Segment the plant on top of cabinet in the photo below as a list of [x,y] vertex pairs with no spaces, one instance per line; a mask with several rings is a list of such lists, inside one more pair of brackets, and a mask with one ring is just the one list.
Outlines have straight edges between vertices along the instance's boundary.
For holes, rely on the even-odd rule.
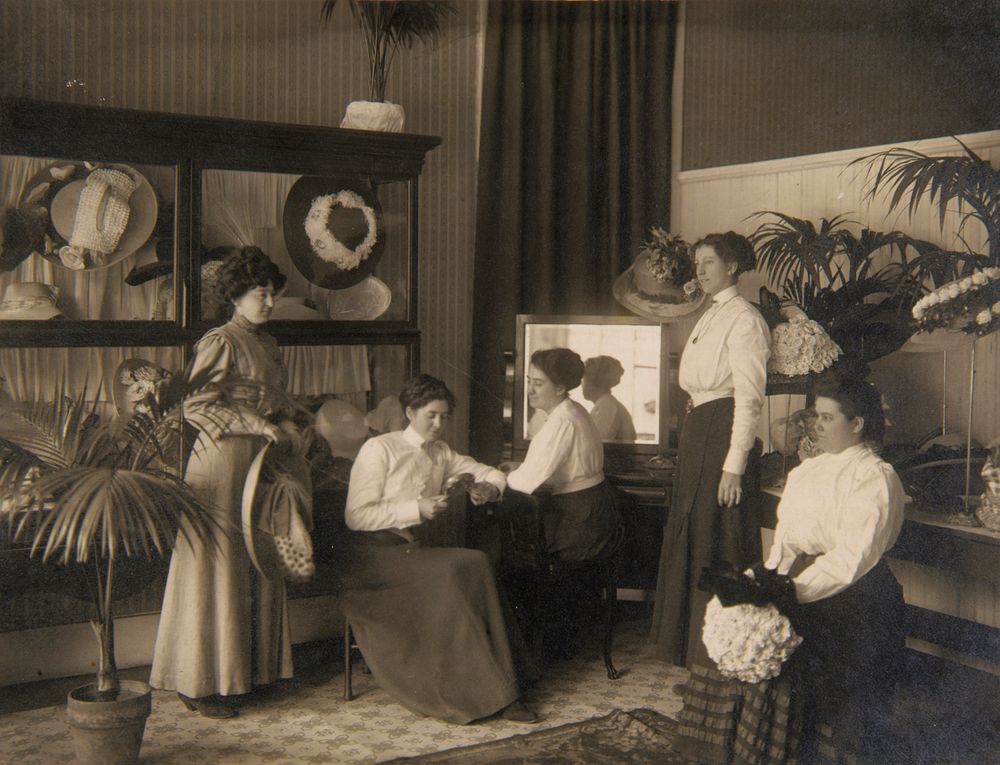
[[[395,55],[400,48],[410,49],[418,42],[434,44],[441,33],[441,23],[446,17],[455,13],[455,6],[446,0],[349,0],[350,11],[362,29],[369,60],[369,101],[356,101],[349,105],[341,127],[400,132],[403,127],[404,114],[401,106],[387,102],[385,98],[388,75]],[[321,14],[324,20],[330,21],[338,0],[323,0]]]

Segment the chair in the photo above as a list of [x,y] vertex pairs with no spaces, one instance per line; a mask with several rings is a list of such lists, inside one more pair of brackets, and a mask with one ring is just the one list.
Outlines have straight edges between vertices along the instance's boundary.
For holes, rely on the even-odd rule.
[[592,576],[603,585],[604,602],[603,606],[604,618],[603,656],[608,678],[612,680],[618,679],[621,675],[614,666],[612,658],[613,635],[617,614],[617,592],[618,574],[625,541],[625,525],[620,524],[600,555],[591,559],[580,561],[547,560],[544,565],[544,571],[548,576],[558,579],[578,579]]
[[351,653],[353,649],[358,651],[362,661],[362,672],[369,675],[370,671],[364,659],[363,654],[360,653],[360,649],[354,640],[349,619],[345,615],[344,620],[344,632],[343,636],[344,646],[344,690],[343,697],[345,701],[351,701],[354,697],[352,687],[352,666]]

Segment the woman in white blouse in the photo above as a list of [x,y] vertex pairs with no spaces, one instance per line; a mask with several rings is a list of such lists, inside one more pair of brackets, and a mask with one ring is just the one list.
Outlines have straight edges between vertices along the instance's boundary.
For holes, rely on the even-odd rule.
[[583,397],[593,403],[590,414],[603,441],[609,441],[623,443],[633,443],[636,439],[636,432],[631,414],[628,410],[610,391],[618,385],[624,373],[624,368],[616,358],[605,355],[588,358],[585,363],[582,390]]
[[611,539],[619,523],[618,513],[603,472],[604,453],[601,436],[585,408],[569,397],[569,392],[581,384],[585,366],[579,355],[565,347],[535,351],[531,356],[526,388],[529,406],[547,413],[545,423],[532,439],[523,463],[507,475],[507,486],[529,495],[544,486],[551,494],[551,499],[543,504],[543,523],[547,551],[564,560],[587,560],[599,554]]
[[[815,387],[816,441],[824,453],[808,459],[789,473],[779,508],[774,541],[764,566],[792,579],[796,603],[783,607],[803,641],[776,680],[752,685],[732,681],[725,697],[703,693],[685,701],[675,745],[682,753],[702,761],[727,761],[737,740],[746,761],[762,761],[747,756],[746,751],[765,752],[776,762],[855,761],[877,763],[895,761],[885,749],[893,690],[905,644],[906,625],[902,591],[882,556],[897,539],[903,523],[904,490],[893,468],[875,453],[885,428],[879,392],[860,379],[830,379]],[[718,713],[723,708],[732,712],[728,720]]]
[[712,305],[696,324],[683,351],[679,368],[679,385],[691,396],[691,407],[682,427],[670,510],[664,532],[651,637],[657,657],[681,665],[712,665],[700,640],[702,622],[709,595],[696,587],[702,568],[729,564],[739,571],[760,560],[755,434],[765,393],[766,367],[770,352],[768,327],[757,309],[738,294],[738,275],[754,269],[757,261],[751,244],[745,237],[729,232],[709,235],[693,244],[697,278],[703,290],[713,298]]
[[861,379],[832,379],[815,387],[817,444],[825,453],[807,460],[790,472],[778,510],[778,522],[772,547],[764,566],[792,577],[798,604],[790,618],[803,641],[793,659],[801,677],[796,681],[805,706],[802,761],[808,762],[820,742],[821,724],[830,725],[834,749],[847,750],[869,762],[886,762],[878,748],[886,740],[883,731],[907,633],[902,591],[883,557],[895,542],[903,525],[904,490],[894,469],[874,452],[882,440],[885,424],[879,391]]
[[409,427],[372,438],[361,447],[352,468],[345,513],[348,532],[341,534],[337,549],[342,571],[341,605],[368,664],[381,687],[402,704],[415,712],[462,725],[500,712],[506,720],[534,723],[536,715],[521,703],[519,675],[528,680],[529,667],[515,665],[525,657],[512,654],[507,621],[488,557],[480,550],[451,547],[425,547],[413,534],[420,525],[438,516],[446,507],[444,491],[449,479],[468,473],[474,481],[469,491],[471,501],[476,504],[498,500],[506,484],[503,472],[455,452],[440,437],[456,402],[453,395],[442,381],[425,374],[409,379],[398,397]]

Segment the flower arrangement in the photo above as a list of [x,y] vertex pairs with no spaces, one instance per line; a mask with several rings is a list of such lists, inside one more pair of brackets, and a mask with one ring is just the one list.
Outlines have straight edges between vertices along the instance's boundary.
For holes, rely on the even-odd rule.
[[118,382],[124,389],[124,399],[130,406],[131,411],[148,415],[152,414],[150,399],[156,399],[162,387],[172,376],[170,371],[150,364],[144,364],[136,367],[123,366],[119,373]]
[[1000,267],[990,266],[973,272],[969,275],[948,283],[931,291],[915,303],[911,314],[922,332],[942,328],[956,329],[969,334],[985,335],[1000,328]]
[[738,604],[726,608],[715,595],[709,602],[706,611],[702,639],[710,657],[717,663],[719,670],[723,675],[749,683],[755,683],[775,677],[780,673],[782,664],[803,640],[794,631],[789,620],[772,604],[762,605]]
[[777,324],[771,331],[772,351],[768,366],[768,372],[789,376],[797,376],[821,372],[833,365],[842,354],[842,350],[829,336],[817,322],[808,318],[804,315],[792,317],[789,321]]
[[678,236],[669,234],[666,230],[653,226],[650,230],[651,238],[641,245],[639,255],[647,259],[649,272],[658,282],[682,288],[685,300],[692,301],[700,299],[702,294],[700,285],[695,277],[695,272],[689,244]]

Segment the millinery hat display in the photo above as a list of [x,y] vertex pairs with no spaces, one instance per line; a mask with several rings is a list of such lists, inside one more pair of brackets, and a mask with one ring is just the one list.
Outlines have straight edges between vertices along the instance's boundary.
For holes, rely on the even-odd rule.
[[20,282],[8,285],[0,302],[0,320],[46,320],[63,317],[63,313],[57,304],[58,288],[41,282]]
[[47,211],[49,222],[43,256],[52,262],[74,270],[89,270],[110,266],[142,247],[150,237],[156,225],[158,205],[155,191],[142,174],[125,164],[103,165],[75,162],[56,162],[39,172],[27,183],[21,199],[21,204]]
[[679,237],[670,235],[664,229],[653,227],[650,232],[652,238],[643,244],[629,268],[618,277],[613,286],[612,291],[615,298],[623,307],[644,318],[663,323],[674,321],[697,312],[705,301],[705,296],[694,276],[693,261],[689,252],[689,245]]
[[388,310],[392,297],[390,288],[376,276],[368,276],[356,285],[329,292],[327,299],[327,311],[331,319],[364,321],[376,319]]
[[149,412],[149,399],[158,396],[160,387],[170,379],[171,373],[167,370],[141,358],[129,358],[122,361],[115,371],[111,386],[114,405],[119,414],[129,416],[136,412]]
[[338,399],[330,399],[324,403],[316,413],[314,424],[316,432],[326,440],[333,455],[354,460],[358,451],[369,436],[369,428],[364,414],[351,404]]
[[359,283],[371,274],[383,250],[385,233],[382,218],[382,211],[373,186],[366,180],[304,176],[293,185],[285,201],[283,216],[283,229],[286,247],[295,266],[305,278],[314,284],[327,289],[342,289]]
[[270,320],[321,320],[326,319],[320,312],[310,305],[310,301],[303,297],[287,296],[280,296],[275,299],[275,304],[270,316]]

